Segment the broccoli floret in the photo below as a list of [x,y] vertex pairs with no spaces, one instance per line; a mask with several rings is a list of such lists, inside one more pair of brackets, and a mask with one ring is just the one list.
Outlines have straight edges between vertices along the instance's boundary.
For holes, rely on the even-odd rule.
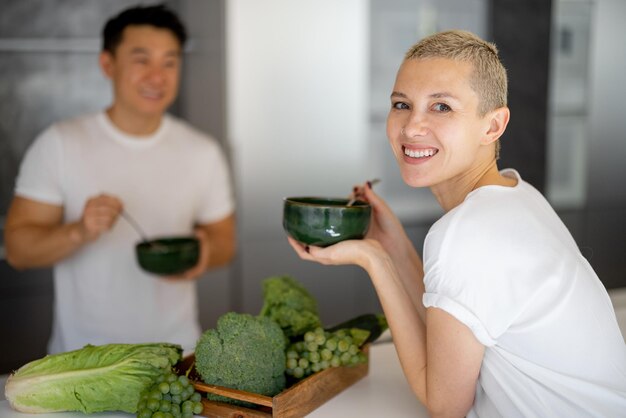
[[[268,318],[233,312],[222,315],[218,320],[216,328],[205,331],[198,341],[195,350],[195,367],[205,383],[227,387],[269,396],[273,396],[282,391],[286,383],[284,372],[286,363],[285,353],[286,339],[279,325]],[[248,404],[220,396],[209,394],[208,399],[243,405]]]
[[311,294],[293,278],[288,276],[278,276],[265,279],[263,283],[264,301],[260,316],[268,317],[278,323],[287,337],[291,338],[301,336],[307,331],[314,329],[321,326],[321,322],[318,313],[317,302]]

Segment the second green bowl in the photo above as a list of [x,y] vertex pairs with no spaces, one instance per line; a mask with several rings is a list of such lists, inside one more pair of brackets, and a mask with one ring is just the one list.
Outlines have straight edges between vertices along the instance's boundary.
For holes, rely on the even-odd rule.
[[136,245],[136,252],[138,263],[145,271],[159,275],[175,275],[183,272],[195,266],[199,259],[199,253],[200,247],[198,239],[194,237],[167,237],[141,242]]

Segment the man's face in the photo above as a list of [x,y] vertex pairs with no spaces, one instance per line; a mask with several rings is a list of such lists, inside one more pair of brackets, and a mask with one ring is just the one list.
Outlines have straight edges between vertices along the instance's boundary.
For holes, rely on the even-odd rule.
[[176,37],[171,31],[154,27],[149,25],[133,25],[124,29],[122,40],[113,54],[102,52],[101,63],[104,72],[112,80],[114,91],[114,107],[132,116],[154,117],[162,115],[175,99],[177,95],[181,62],[181,47]]
[[399,69],[391,98],[391,106],[387,121],[387,135],[405,182],[414,187],[429,187],[462,177],[471,171],[479,155],[483,155],[481,141],[489,126],[487,119],[478,117],[479,96],[472,90],[469,83],[472,67],[469,63],[440,58],[430,59],[411,59],[404,62]]

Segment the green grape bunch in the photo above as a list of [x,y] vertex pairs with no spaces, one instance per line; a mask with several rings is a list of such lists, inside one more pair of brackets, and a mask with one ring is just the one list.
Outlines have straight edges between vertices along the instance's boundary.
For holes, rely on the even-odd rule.
[[200,414],[203,409],[200,393],[195,391],[194,386],[185,375],[177,376],[171,369],[157,378],[154,384],[142,393],[138,404],[137,413],[137,418],[191,418],[196,414]]
[[303,335],[303,340],[292,343],[286,350],[286,374],[296,379],[301,379],[319,371],[333,367],[358,365],[367,362],[367,356],[362,352],[360,345],[370,335],[368,331],[357,329],[341,329],[331,333],[319,327],[312,331],[308,331]]

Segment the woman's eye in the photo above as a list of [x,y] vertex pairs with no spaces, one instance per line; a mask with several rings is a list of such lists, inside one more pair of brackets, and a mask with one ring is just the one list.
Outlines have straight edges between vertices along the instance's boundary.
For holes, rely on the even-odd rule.
[[402,102],[396,102],[392,104],[392,107],[395,109],[409,109],[409,107],[406,103]]
[[433,106],[433,110],[437,111],[438,112],[448,112],[452,110],[447,104],[443,103],[437,103]]

